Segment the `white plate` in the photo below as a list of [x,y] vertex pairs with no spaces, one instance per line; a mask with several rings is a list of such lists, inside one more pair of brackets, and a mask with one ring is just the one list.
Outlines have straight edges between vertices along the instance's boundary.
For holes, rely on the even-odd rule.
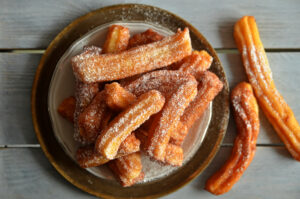
[[[55,136],[66,153],[75,161],[75,157],[76,151],[79,145],[73,138],[73,126],[70,122],[63,118],[58,114],[57,109],[62,100],[70,96],[74,95],[75,80],[73,74],[70,62],[70,59],[74,56],[82,52],[83,46],[93,45],[101,47],[105,40],[108,27],[113,24],[118,24],[129,28],[131,34],[142,32],[149,28],[151,28],[161,34],[166,36],[174,33],[164,27],[162,27],[157,25],[138,22],[130,22],[126,23],[122,22],[116,22],[112,23],[106,24],[97,27],[74,42],[61,58],[57,64],[51,80],[48,98],[48,108]],[[204,138],[211,119],[212,105],[211,103],[210,105],[199,120],[193,126],[183,144],[184,158],[183,165],[193,156],[200,146]],[[143,170],[145,174],[144,182],[167,176],[179,168],[168,166],[163,166],[156,162],[150,161],[144,154],[142,158],[143,164]],[[87,169],[91,173],[101,178],[114,179],[109,170],[105,166],[96,167]]]

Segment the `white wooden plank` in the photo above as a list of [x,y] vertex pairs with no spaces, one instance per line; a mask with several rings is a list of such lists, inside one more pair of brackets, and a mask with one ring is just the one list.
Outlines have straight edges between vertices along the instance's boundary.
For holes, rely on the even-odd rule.
[[32,144],[37,143],[32,123],[30,102],[31,98],[31,89],[34,76],[41,55],[25,54],[9,54],[1,53],[0,56],[0,112],[0,145],[9,144]]
[[167,0],[163,1],[147,0],[117,0],[113,1],[81,0],[74,0],[62,1],[56,0],[50,1],[28,0],[21,1],[15,0],[2,0],[0,8],[0,48],[45,48],[49,43],[65,26],[78,17],[87,13],[92,10],[109,5],[121,3],[139,3],[153,5],[170,11],[180,16],[190,22],[203,33],[215,48],[231,48],[235,47],[232,35],[233,26],[237,19],[244,15],[254,15],[257,19],[263,42],[266,48],[300,48],[300,41],[299,37],[300,25],[300,11],[299,13],[300,3],[298,0],[267,0],[263,1],[259,0],[237,1],[233,0],[223,1],[214,0],[210,1],[180,0]]
[[[248,199],[257,198],[272,198],[277,199],[285,198],[294,199],[299,198],[300,190],[299,191],[300,182],[299,175],[300,170],[299,163],[291,158],[284,147],[258,147],[256,155],[253,161],[241,179],[233,188],[230,192],[222,196],[215,197],[203,189],[206,179],[211,175],[223,164],[230,154],[231,147],[223,147],[219,152],[208,168],[197,178],[194,181],[178,191],[163,198],[178,199],[185,198],[194,199],[198,198],[242,198]],[[18,148],[20,149],[8,149],[0,150],[0,173],[1,177],[0,184],[0,198],[13,199],[17,198],[34,199],[41,198],[45,199],[60,198],[95,198],[81,191],[73,186],[61,177],[50,164],[40,149]]]
[[[30,109],[30,100],[31,88],[36,68],[40,59],[41,55],[31,54],[12,54],[0,53],[0,93],[2,97],[0,99],[0,110],[2,114],[0,116],[0,145],[11,144],[36,144],[37,142],[35,134],[33,130]],[[299,67],[300,63],[300,53],[267,53],[269,59],[276,85],[291,107],[300,122],[300,95],[300,88],[298,82],[300,71]],[[240,58],[238,54],[219,54],[222,63],[228,78],[231,88],[239,82],[247,80]],[[275,132],[261,112],[261,131],[258,140],[258,144],[277,144],[281,142]],[[223,143],[232,143],[236,132],[234,121],[231,116],[226,137]]]

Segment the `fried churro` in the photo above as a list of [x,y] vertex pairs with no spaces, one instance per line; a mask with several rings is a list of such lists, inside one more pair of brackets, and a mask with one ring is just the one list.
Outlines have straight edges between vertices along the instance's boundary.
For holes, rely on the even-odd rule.
[[72,64],[74,75],[80,80],[86,83],[116,80],[132,76],[166,66],[178,61],[190,54],[192,49],[189,33],[189,31],[186,27],[183,31],[178,31],[175,35],[167,37],[160,41],[136,47],[129,50],[118,53],[108,54],[103,54],[99,55],[94,53],[83,53],[72,58]]
[[95,149],[98,153],[103,155],[105,158],[112,159],[116,156],[118,150],[120,145],[129,134],[136,129],[143,123],[152,115],[160,111],[164,104],[165,100],[161,93],[155,90],[151,90],[138,98],[136,102],[131,105],[117,116],[108,125],[99,136],[96,141]]
[[233,149],[230,157],[220,170],[218,171],[212,176],[207,180],[205,189],[214,194],[219,195],[228,192],[232,187],[240,178],[251,162],[255,154],[256,146],[256,142],[259,131],[259,123],[258,106],[255,98],[250,84],[243,82],[236,86],[233,90],[231,94],[231,98],[236,124],[237,124],[238,134],[235,140]]
[[247,74],[249,81],[253,87],[256,96],[260,106],[277,133],[291,154],[296,160],[300,161],[300,127],[291,109],[276,88],[274,83],[266,54],[262,43],[260,39],[258,29],[254,17],[250,16],[244,16],[234,25],[234,37],[238,48],[241,54],[245,70]]
[[128,48],[136,47],[142,45],[148,44],[154,42],[162,40],[165,37],[156,32],[151,29],[149,29],[144,32],[133,35],[129,40]]
[[67,98],[62,101],[58,108],[58,112],[60,115],[68,120],[73,123],[74,121],[75,104],[76,104],[75,98],[72,96]]

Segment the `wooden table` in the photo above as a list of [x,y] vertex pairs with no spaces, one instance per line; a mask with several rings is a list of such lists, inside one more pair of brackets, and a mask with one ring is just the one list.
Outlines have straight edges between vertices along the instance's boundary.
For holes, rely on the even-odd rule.
[[[49,43],[65,26],[78,17],[94,9],[117,3],[140,3],[154,5],[168,10],[182,17],[193,24],[208,40],[217,51],[226,72],[231,88],[239,82],[247,79],[232,36],[233,25],[242,15],[252,15],[256,17],[263,43],[264,43],[277,87],[293,110],[296,116],[300,121],[300,36],[300,2],[296,0],[272,0],[225,1],[169,0],[162,1],[148,0],[123,1],[69,0],[64,2],[57,0],[50,1],[30,0],[21,1],[15,0],[2,0],[0,4],[0,136],[0,198],[74,198],[95,198],[77,189],[56,172],[44,155],[38,143],[33,129],[30,108],[31,87],[35,72],[42,54]],[[218,198],[300,198],[300,163],[292,159],[277,135],[262,113],[260,114],[261,126],[260,133],[257,144],[257,153],[252,163],[239,182],[230,192]],[[206,179],[222,165],[230,153],[236,132],[235,126],[231,116],[226,136],[220,150],[211,164],[204,172],[191,183],[178,191],[164,198],[217,198],[202,189]]]

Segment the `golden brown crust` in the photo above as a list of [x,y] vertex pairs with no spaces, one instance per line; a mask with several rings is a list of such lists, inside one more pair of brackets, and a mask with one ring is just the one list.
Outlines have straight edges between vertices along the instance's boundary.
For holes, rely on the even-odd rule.
[[260,106],[277,133],[285,144],[290,153],[296,160],[300,161],[300,127],[291,109],[280,94],[276,88],[273,80],[267,57],[265,53],[263,45],[260,39],[258,29],[256,25],[255,18],[251,16],[244,16],[235,24],[234,31],[234,37],[238,48],[242,56],[244,67],[248,77],[249,81],[253,87],[256,96]]
[[233,149],[230,157],[220,170],[218,171],[212,176],[207,180],[205,189],[214,194],[219,195],[228,192],[232,187],[240,178],[251,162],[255,154],[256,146],[256,141],[259,131],[259,123],[258,106],[255,98],[250,84],[243,82],[236,86],[233,90],[231,94],[231,99],[234,112],[235,119],[237,126],[238,130],[238,134],[235,140]]

